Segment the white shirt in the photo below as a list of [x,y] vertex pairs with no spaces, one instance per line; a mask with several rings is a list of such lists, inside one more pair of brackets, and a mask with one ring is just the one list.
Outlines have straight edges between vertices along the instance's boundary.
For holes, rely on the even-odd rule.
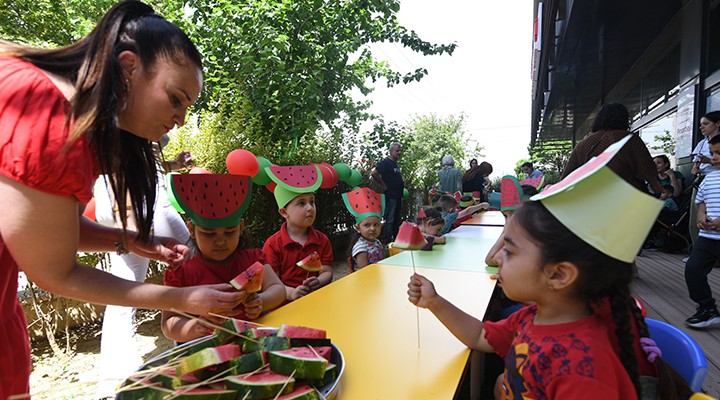
[[[706,215],[713,220],[720,217],[720,170],[716,169],[707,175],[699,187],[695,201],[696,204],[704,203],[706,207]],[[699,236],[714,240],[720,240],[720,232],[700,229]]]

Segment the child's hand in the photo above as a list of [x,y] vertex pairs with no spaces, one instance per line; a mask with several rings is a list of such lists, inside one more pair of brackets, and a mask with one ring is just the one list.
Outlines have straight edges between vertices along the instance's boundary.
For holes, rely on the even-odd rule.
[[446,237],[444,236],[436,236],[434,239],[434,243],[437,244],[445,244],[446,242]]
[[696,219],[697,217],[697,225],[700,229],[705,230],[711,230],[710,224],[711,220],[711,219],[704,214],[702,214],[698,213]]
[[303,284],[301,284],[292,291],[290,296],[290,300],[296,300],[310,293],[311,292],[310,288]]
[[421,308],[429,308],[432,301],[437,295],[433,283],[423,276],[416,273],[412,275],[408,284],[408,298],[410,302]]
[[311,292],[318,289],[322,286],[321,285],[319,279],[316,277],[310,277],[303,281],[303,285],[307,286]]
[[263,308],[263,304],[262,300],[257,293],[253,293],[248,295],[243,303],[242,303],[247,319],[253,320],[259,317],[261,313]]

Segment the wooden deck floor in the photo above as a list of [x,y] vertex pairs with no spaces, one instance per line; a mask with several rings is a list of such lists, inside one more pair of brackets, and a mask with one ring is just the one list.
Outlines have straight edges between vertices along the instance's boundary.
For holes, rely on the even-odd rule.
[[[704,382],[703,389],[706,393],[716,398],[720,398],[720,326],[699,330],[691,329],[685,326],[684,320],[695,312],[695,303],[689,298],[684,279],[684,264],[682,260],[687,254],[669,254],[652,250],[644,250],[636,260],[640,276],[634,281],[633,293],[645,303],[647,309],[648,317],[668,322],[691,335],[704,350],[709,366],[708,373]],[[709,276],[710,284],[716,298],[720,298],[720,268],[716,268]]]

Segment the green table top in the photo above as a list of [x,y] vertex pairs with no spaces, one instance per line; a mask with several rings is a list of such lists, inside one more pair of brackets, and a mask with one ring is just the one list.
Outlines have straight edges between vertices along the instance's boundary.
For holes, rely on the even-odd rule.
[[380,264],[412,267],[414,259],[414,267],[469,271],[495,273],[498,269],[490,270],[486,269],[486,265],[484,261],[485,257],[495,242],[497,238],[478,238],[446,237],[447,243],[443,245],[434,245],[432,251],[413,251],[411,256],[410,251],[403,251],[395,256],[389,257],[377,263]]

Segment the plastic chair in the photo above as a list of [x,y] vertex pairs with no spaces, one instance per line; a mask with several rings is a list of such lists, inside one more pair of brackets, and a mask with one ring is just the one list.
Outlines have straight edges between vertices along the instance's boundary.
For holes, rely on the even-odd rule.
[[696,392],[691,396],[689,400],[717,400],[717,399],[708,395],[704,393],[698,392]]
[[708,366],[706,358],[702,349],[693,338],[686,333],[670,324],[657,320],[646,318],[645,320],[648,326],[650,335],[662,352],[662,359],[674,368],[685,380],[690,388],[695,392],[701,392],[703,382],[707,373]]

